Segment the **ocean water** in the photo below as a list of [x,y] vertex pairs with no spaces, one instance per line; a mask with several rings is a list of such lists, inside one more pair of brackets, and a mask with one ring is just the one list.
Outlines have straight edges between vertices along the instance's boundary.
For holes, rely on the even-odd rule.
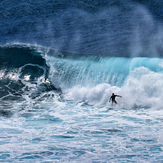
[[[148,162],[152,163],[159,162],[163,162],[163,59],[163,24],[162,13],[163,2],[154,0],[149,1],[113,0],[90,0],[86,1],[82,0],[60,0],[18,1],[0,0],[0,99],[0,162],[39,162],[43,163],[60,162],[82,162],[86,163],[123,162]],[[113,92],[122,96],[122,98],[116,97],[118,104],[111,106],[109,99]]]

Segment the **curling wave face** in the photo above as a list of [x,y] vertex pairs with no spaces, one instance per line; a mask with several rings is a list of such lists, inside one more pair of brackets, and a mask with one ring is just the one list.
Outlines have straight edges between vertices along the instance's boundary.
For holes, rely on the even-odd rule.
[[42,92],[46,91],[47,90],[51,87],[51,89],[54,89],[47,79],[48,79],[48,73],[49,69],[44,58],[41,56],[39,52],[35,50],[34,46],[20,45],[21,44],[9,45],[9,44],[4,46],[0,46],[0,59],[1,63],[0,68],[0,97],[2,100],[7,99],[13,100],[18,99],[23,97],[23,95],[27,94],[33,98]]
[[108,100],[112,92],[123,95],[123,99],[118,99],[119,105],[121,107],[127,108],[150,107],[155,107],[158,109],[162,107],[161,100],[162,102],[162,87],[163,83],[162,80],[163,60],[160,58],[135,57],[137,58],[111,57],[106,57],[90,55],[73,54],[46,48],[30,45],[15,44],[11,45],[0,46],[0,54],[1,64],[0,68],[1,74],[0,78],[1,88],[0,96],[2,100],[7,99],[27,99],[27,97],[32,99],[38,97],[42,97],[43,93],[48,94],[49,91],[57,91],[62,92],[61,97],[66,100],[82,101],[92,105],[108,105]]

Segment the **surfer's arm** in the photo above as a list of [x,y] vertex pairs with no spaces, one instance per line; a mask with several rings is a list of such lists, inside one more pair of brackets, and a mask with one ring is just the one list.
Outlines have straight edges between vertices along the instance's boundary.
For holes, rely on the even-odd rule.
[[115,96],[123,98],[121,97],[123,96],[118,95]]
[[112,97],[112,95],[109,100],[109,103],[110,101]]

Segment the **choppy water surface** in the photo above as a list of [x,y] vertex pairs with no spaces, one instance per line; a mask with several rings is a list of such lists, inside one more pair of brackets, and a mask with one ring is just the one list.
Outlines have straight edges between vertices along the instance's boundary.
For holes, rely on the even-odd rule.
[[[1,123],[0,150],[1,155],[0,156],[1,161],[8,162],[16,161],[29,162],[84,162],[109,162],[155,162],[163,160],[162,151],[162,140],[163,142],[162,133],[163,135],[162,125],[163,117],[162,110],[155,110],[144,108],[140,108],[130,109],[117,107],[113,109],[105,106],[102,107],[90,106],[82,102],[76,103],[69,101],[65,101],[52,97],[53,93],[50,93],[51,97],[41,100],[43,101],[31,102],[26,107],[26,104],[15,102],[12,104],[3,104],[6,106],[6,110],[2,113],[0,123]],[[13,107],[12,112],[14,115],[10,118],[10,112],[6,111],[12,107]]]

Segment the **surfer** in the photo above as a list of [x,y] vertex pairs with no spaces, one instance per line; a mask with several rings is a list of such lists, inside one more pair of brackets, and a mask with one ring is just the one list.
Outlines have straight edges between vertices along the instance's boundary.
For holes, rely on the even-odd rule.
[[119,95],[115,95],[114,94],[113,92],[112,95],[109,100],[109,103],[112,98],[112,105],[113,107],[113,103],[117,104],[117,101],[115,99],[116,96],[118,97],[122,97],[121,98],[123,97]]

